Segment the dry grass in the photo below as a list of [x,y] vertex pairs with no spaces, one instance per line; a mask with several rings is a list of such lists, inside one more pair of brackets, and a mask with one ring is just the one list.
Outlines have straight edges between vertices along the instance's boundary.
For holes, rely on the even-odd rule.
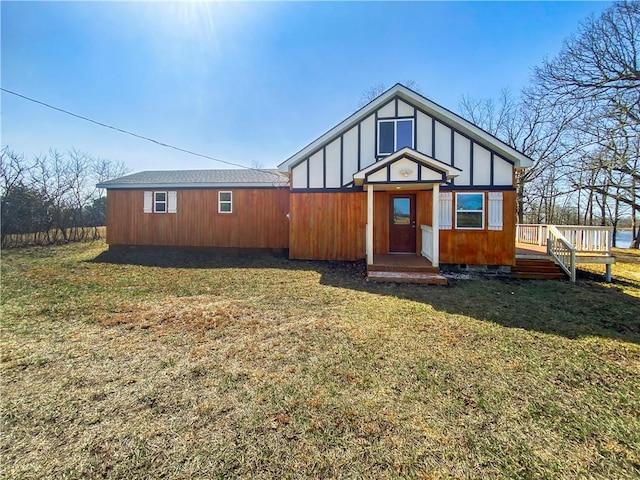
[[57,247],[16,250],[3,254],[2,269],[2,478],[494,478],[633,478],[640,474],[640,286],[638,256],[630,256],[614,267],[615,284],[607,285],[584,273],[580,283],[482,280],[457,282],[450,288],[366,283],[361,265],[318,262],[292,262],[277,256],[215,255],[161,251],[106,252],[101,244],[77,244]]

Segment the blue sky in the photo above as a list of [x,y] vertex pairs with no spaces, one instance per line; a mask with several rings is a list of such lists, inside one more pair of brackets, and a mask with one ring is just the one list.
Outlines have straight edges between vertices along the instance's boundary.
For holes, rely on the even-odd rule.
[[[362,93],[373,84],[415,80],[425,96],[456,112],[462,96],[495,97],[504,86],[516,92],[527,84],[532,67],[557,54],[564,39],[576,31],[579,22],[591,14],[599,14],[609,2],[419,2],[397,3],[325,2],[201,3],[103,2],[1,2],[1,86],[87,117],[174,145],[244,165],[275,166],[355,111]],[[131,171],[200,168],[228,168],[222,164],[180,153],[94,125],[2,93],[1,143],[29,157],[46,151],[51,147],[62,151],[74,147],[94,156],[123,161]]]

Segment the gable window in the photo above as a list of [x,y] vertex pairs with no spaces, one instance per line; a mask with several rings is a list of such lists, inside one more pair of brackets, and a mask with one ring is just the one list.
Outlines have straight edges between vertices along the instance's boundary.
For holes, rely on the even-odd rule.
[[413,119],[397,119],[392,120],[380,120],[378,123],[378,155],[386,155],[394,153],[404,147],[414,148],[413,127]]
[[167,192],[154,192],[154,213],[166,213],[167,209]]
[[456,229],[484,229],[484,193],[456,193]]
[[232,191],[219,191],[218,194],[218,213],[232,213]]

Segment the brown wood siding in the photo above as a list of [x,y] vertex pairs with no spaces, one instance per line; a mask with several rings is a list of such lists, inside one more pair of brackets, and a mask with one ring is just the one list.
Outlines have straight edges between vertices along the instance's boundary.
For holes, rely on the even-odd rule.
[[390,201],[388,192],[384,191],[374,193],[374,254],[389,254],[389,205]]
[[367,198],[364,192],[347,192],[323,193],[291,193],[290,201],[291,206],[289,257],[293,259],[308,259],[353,261],[365,258],[365,237]]
[[[111,245],[135,245],[213,247],[282,249],[288,248],[289,224],[286,216],[289,211],[289,189],[183,189],[177,190],[177,213],[143,213],[144,190],[109,190],[107,196],[107,242]],[[233,191],[233,213],[226,214],[218,213],[218,191]]]
[[482,265],[515,265],[515,225],[516,221],[515,204],[515,191],[504,191],[503,196],[503,231],[491,231],[486,229],[488,213],[488,199],[485,191],[485,230],[455,230],[455,193],[454,193],[453,216],[453,230],[440,230],[440,263]]

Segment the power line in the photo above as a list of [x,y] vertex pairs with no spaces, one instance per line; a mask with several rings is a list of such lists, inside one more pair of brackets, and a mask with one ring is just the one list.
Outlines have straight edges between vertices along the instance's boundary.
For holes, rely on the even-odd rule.
[[258,168],[250,167],[240,164],[224,160],[196,152],[172,145],[138,134],[107,124],[89,118],[63,109],[7,89],[0,87],[0,90],[18,97],[60,112],[100,126],[126,134],[158,145],[164,147],[192,155],[204,158],[232,166],[239,167],[245,169],[252,170],[275,175],[281,180],[280,175],[277,175],[272,172]]

